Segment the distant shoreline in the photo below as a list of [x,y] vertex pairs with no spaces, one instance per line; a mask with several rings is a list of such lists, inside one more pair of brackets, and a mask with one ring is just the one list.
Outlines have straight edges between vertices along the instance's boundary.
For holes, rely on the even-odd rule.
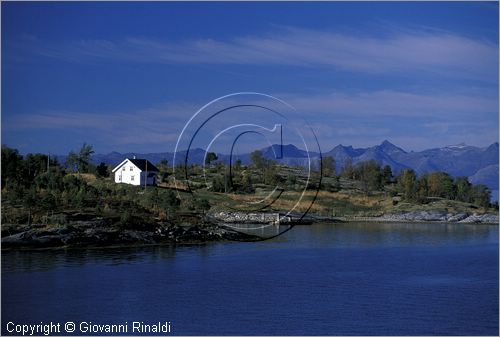
[[499,220],[498,215],[486,214],[484,216],[478,215],[474,215],[468,216],[462,220],[458,221],[454,220],[428,219],[419,219],[421,220],[414,219],[410,219],[404,218],[404,214],[400,216],[395,215],[391,215],[391,217],[384,216],[376,217],[334,217],[333,219],[344,222],[390,222],[413,223],[417,224],[424,223],[436,223],[459,224],[478,224],[499,225]]
[[296,216],[276,212],[272,213],[248,213],[229,211],[212,213],[211,216],[217,221],[228,223],[276,223],[279,221],[284,224],[291,222],[299,225],[304,223],[306,224],[318,222],[397,222],[420,223],[437,222],[448,223],[471,224],[478,224],[482,223],[487,224],[499,224],[499,218],[498,214],[488,213],[481,214],[475,213],[471,214],[467,213],[457,213],[455,214],[449,213],[445,210],[435,209],[437,210],[425,210],[384,214],[380,216],[321,216],[310,214],[305,215],[301,220]]

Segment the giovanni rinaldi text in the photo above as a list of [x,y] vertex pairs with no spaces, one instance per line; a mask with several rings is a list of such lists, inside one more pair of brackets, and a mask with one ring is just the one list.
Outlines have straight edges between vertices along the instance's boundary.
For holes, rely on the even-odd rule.
[[61,323],[52,322],[46,323],[41,322],[37,324],[21,324],[13,322],[8,322],[6,325],[6,330],[9,334],[27,336],[32,336],[43,335],[48,336],[52,334],[93,333],[109,334],[126,333],[151,334],[165,334],[171,332],[171,323],[166,321],[151,323],[145,323],[141,321],[126,322],[119,324],[105,324],[82,321],[78,323],[69,322]]

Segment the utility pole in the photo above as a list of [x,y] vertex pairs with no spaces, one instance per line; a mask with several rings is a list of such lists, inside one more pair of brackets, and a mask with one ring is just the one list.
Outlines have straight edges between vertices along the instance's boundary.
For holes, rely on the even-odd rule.
[[47,173],[49,173],[50,161],[50,153],[49,151],[47,158]]
[[148,161],[149,160],[145,159],[145,169],[146,167],[145,174],[145,178],[144,189],[146,189],[147,182],[148,176],[147,165]]

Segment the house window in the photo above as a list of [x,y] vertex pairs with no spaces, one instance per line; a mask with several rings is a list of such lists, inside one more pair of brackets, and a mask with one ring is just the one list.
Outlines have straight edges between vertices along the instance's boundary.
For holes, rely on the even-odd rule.
[[131,181],[134,181],[135,176],[133,174],[131,177]]
[[122,169],[122,171],[125,171],[126,167],[125,169],[125,165]]
[[130,169],[130,171],[133,171],[133,166],[131,166]]

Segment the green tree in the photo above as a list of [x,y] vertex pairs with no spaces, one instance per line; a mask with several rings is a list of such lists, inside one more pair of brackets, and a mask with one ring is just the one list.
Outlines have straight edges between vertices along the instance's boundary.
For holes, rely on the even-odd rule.
[[92,154],[94,153],[92,145],[84,143],[80,149],[77,155],[74,151],[70,151],[68,155],[65,163],[66,167],[70,168],[72,171],[80,173],[87,173],[91,167],[90,160]]
[[456,191],[456,200],[457,200],[465,202],[471,202],[472,200],[472,184],[469,182],[467,177],[457,177],[454,183]]
[[451,199],[455,199],[455,188],[453,180],[450,175],[444,172],[434,172],[429,174],[427,179],[428,183],[428,192],[429,196],[434,197],[439,197]]
[[485,207],[485,208],[490,206],[491,194],[491,192],[487,186],[480,184],[478,185],[473,185],[471,189],[471,196],[473,200],[474,204],[475,204],[481,207]]
[[92,145],[84,143],[81,148],[79,152],[78,158],[79,162],[79,172],[85,173],[89,172],[91,155],[94,153]]
[[69,192],[71,193],[75,193],[79,191],[79,190],[85,183],[82,179],[77,177],[73,175],[67,175],[63,177],[63,182],[64,190]]
[[398,177],[398,186],[403,195],[406,200],[415,200],[417,196],[417,180],[416,175],[414,171],[410,169],[403,169]]
[[23,170],[24,172],[23,158],[16,149],[12,149],[2,144],[1,153],[1,181],[2,189],[6,184],[8,180],[13,185],[20,185],[23,181]]
[[382,179],[384,184],[388,184],[392,183],[393,179],[393,175],[391,167],[389,165],[385,165],[382,171]]
[[70,151],[67,156],[65,164],[67,168],[68,168],[74,172],[80,171],[79,170],[79,158],[77,154],[73,151]]
[[325,156],[322,161],[322,164],[323,176],[328,177],[335,176],[336,172],[336,168],[335,166],[336,164],[334,158],[331,156]]
[[354,170],[352,158],[348,157],[344,162],[343,168],[341,173],[342,177],[349,179],[353,179],[353,174]]
[[272,164],[271,164],[264,168],[263,178],[264,182],[264,183],[271,186],[275,186],[277,185],[279,181],[279,177],[277,173],[276,165]]
[[353,176],[362,183],[362,186],[365,193],[368,194],[372,191],[377,190],[381,190],[383,187],[383,178],[381,170],[379,165],[373,160],[361,162],[353,170]]
[[240,159],[237,159],[235,163],[235,169],[237,172],[241,171],[242,165],[242,163]]
[[40,174],[35,178],[34,182],[35,186],[39,189],[46,189],[54,191],[64,191],[64,185],[63,181],[64,175],[62,171],[58,169],[54,169],[50,171]]
[[417,194],[418,198],[422,203],[426,200],[429,195],[429,191],[428,174],[424,174],[418,179],[417,184]]
[[29,154],[25,157],[24,164],[25,168],[24,173],[27,178],[26,183],[31,184],[37,176],[44,172],[48,172],[48,164],[47,166],[48,157],[47,155],[36,153],[38,154]]
[[266,165],[266,161],[262,153],[262,151],[258,150],[254,151],[253,151],[250,156],[250,159],[254,167],[258,169],[263,169]]
[[101,177],[109,177],[109,175],[110,175],[108,166],[103,162],[101,162],[96,168],[96,170],[97,174]]
[[216,154],[217,153],[212,152],[208,152],[205,159],[205,163],[206,165],[210,165],[212,162],[217,160],[218,158]]
[[214,176],[212,180],[212,191],[217,192],[224,192],[225,190],[225,185],[224,178],[218,174]]
[[158,169],[162,168],[164,169],[168,169],[168,160],[166,159],[162,159],[155,165],[159,168]]
[[245,172],[242,174],[241,185],[241,192],[246,193],[253,193],[255,190],[252,183],[251,175],[249,172]]

